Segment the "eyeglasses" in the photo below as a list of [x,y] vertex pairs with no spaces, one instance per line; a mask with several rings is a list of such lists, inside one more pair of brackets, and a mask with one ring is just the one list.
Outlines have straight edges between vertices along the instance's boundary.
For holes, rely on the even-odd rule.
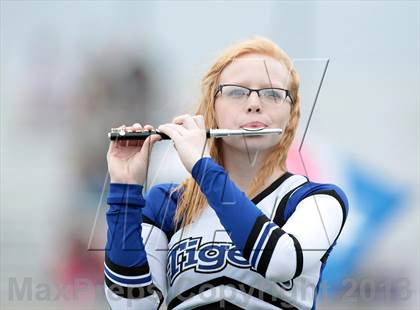
[[288,98],[293,105],[293,100],[290,94],[290,91],[285,89],[279,88],[269,88],[253,89],[243,86],[232,84],[223,84],[218,86],[217,92],[215,93],[215,97],[220,93],[222,97],[228,100],[233,102],[242,103],[246,101],[251,94],[251,93],[255,91],[262,102],[267,103],[282,104]]

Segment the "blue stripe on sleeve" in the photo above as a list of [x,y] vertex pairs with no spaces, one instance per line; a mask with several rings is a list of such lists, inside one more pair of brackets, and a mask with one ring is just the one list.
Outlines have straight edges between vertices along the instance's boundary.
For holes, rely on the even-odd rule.
[[265,242],[269,234],[269,232],[274,229],[276,225],[273,223],[268,223],[265,228],[263,233],[261,237],[257,243],[256,248],[255,246],[254,252],[251,259],[251,263],[253,266],[257,266],[257,259],[262,253],[264,249],[263,245]]
[[105,269],[105,273],[109,279],[113,281],[114,282],[118,282],[124,284],[137,285],[141,286],[143,285],[147,285],[151,284],[151,280],[152,280],[150,273],[141,277],[126,277],[122,278],[122,277],[112,273],[106,267]]

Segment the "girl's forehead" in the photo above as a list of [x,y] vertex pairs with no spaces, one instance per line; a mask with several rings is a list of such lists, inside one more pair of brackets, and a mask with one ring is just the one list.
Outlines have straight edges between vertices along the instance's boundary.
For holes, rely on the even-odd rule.
[[285,65],[278,60],[267,55],[253,54],[249,54],[234,59],[221,73],[220,78],[220,84],[229,83],[247,84],[247,86],[259,87],[260,84],[268,85],[272,84],[277,87],[285,87],[288,85],[290,74]]

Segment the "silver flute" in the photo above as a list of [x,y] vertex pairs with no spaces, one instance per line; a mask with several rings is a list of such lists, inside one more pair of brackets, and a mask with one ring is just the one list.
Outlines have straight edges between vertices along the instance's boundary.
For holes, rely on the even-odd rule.
[[[275,134],[281,134],[283,129],[277,128],[270,128],[248,129],[242,128],[244,129],[206,129],[206,134],[207,138],[218,138],[230,136],[255,136]],[[127,130],[116,128],[112,128],[108,134],[108,138],[112,141],[119,140],[144,140],[151,135],[156,134],[160,135],[163,140],[170,140],[171,138],[167,135],[157,130],[147,130],[139,132],[131,130]]]

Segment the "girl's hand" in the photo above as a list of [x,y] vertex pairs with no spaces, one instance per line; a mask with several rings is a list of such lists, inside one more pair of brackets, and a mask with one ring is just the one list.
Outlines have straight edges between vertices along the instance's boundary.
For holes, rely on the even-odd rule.
[[186,114],[174,118],[172,123],[164,124],[159,126],[158,130],[170,136],[174,143],[176,149],[183,164],[191,174],[192,168],[197,161],[203,157],[210,157],[210,154],[207,145],[206,131],[204,119],[202,115],[193,116]]
[[[149,156],[155,142],[161,139],[160,135],[152,135],[144,140],[133,140],[111,141],[107,154],[108,169],[110,174],[110,179],[112,183],[136,184],[143,185],[145,181],[148,167]],[[150,124],[143,127],[136,122],[132,127],[120,126],[119,129],[138,131],[149,130],[155,130]]]

